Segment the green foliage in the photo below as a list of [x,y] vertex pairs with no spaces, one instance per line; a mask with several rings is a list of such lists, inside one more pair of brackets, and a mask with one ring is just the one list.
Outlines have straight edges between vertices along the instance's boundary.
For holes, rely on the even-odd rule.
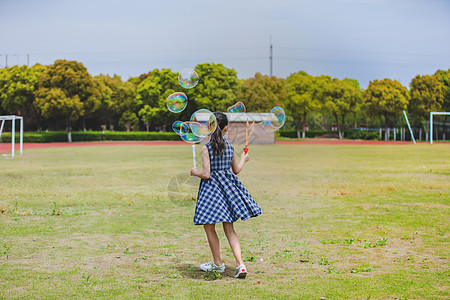
[[208,281],[212,281],[223,278],[222,274],[214,270],[215,271],[206,271],[204,275],[203,276],[204,279]]
[[[80,131],[72,132],[72,140],[76,142],[95,141],[155,141],[162,140],[179,141],[179,136],[173,132],[116,132],[86,131],[88,132]],[[25,132],[23,138],[25,143],[40,143],[63,142],[67,142],[67,133],[60,131],[58,132]],[[7,143],[11,142],[11,133],[4,133],[2,136],[2,142]],[[20,136],[16,133],[16,142]]]
[[297,137],[300,138],[300,130],[303,130],[303,138],[305,138],[305,126],[307,115],[320,107],[319,106],[317,95],[318,90],[317,79],[303,72],[299,72],[290,75],[286,80],[286,99],[284,104],[288,114],[292,115],[297,126]]
[[[345,132],[345,138],[349,139],[372,140],[378,140],[380,139],[379,135],[379,131],[359,130],[350,130]],[[335,131],[311,130],[305,132],[305,138],[312,138],[324,136],[329,137],[332,135],[338,135]],[[293,138],[297,138],[297,131],[293,130],[279,130],[279,137]]]
[[350,130],[345,132],[345,138],[349,139],[360,140],[380,140],[380,136],[379,131],[359,130]]
[[162,116],[161,111],[163,111],[163,109],[158,107],[152,107],[148,105],[145,105],[139,112],[139,116],[144,123],[146,127],[147,131],[149,131],[151,125],[153,125],[153,127],[158,127],[158,124],[162,124],[164,121],[163,114]]
[[91,114],[99,107],[101,95],[93,79],[85,67],[81,63],[74,61],[56,60],[54,64],[47,67],[39,78],[38,85],[38,89],[36,93],[35,106],[44,118],[63,121],[67,125],[69,130],[71,124],[83,116]]
[[450,69],[446,70],[448,71],[443,70],[439,70],[435,72],[434,77],[435,75],[442,84],[443,82],[444,88],[444,99],[443,110],[449,113],[450,109]]
[[437,76],[431,75],[426,75],[422,76],[418,75],[411,81],[410,90],[411,98],[408,107],[408,112],[411,116],[412,122],[419,126],[425,121],[429,119],[430,112],[435,111],[442,111],[444,107],[445,85],[439,80]]
[[378,244],[376,245],[383,246],[388,242],[386,241],[389,239],[386,238],[380,238],[376,243]]
[[0,103],[5,112],[9,114],[29,114],[34,100],[34,95],[37,85],[39,76],[45,68],[39,65],[29,68],[25,66],[14,66],[10,68],[0,69]]
[[256,73],[254,78],[250,78],[243,81],[239,86],[236,93],[236,101],[240,101],[245,104],[247,112],[269,112],[274,106],[283,106],[283,102],[285,98],[284,79],[273,76],[272,77],[258,73]]
[[58,88],[50,88],[48,89],[39,89],[36,94],[37,95],[35,103],[36,106],[43,117],[49,119],[61,119],[68,125],[78,120],[85,112],[83,106],[83,104],[78,95],[74,95],[73,97],[67,97],[65,93],[62,89]]
[[[402,86],[399,81],[388,79],[376,80],[370,82],[368,88],[363,92],[363,96],[366,112],[368,116],[379,117],[383,117],[386,130],[390,121],[402,114],[402,110],[406,109],[409,102],[410,95],[406,87]],[[385,139],[387,140],[387,129],[386,133]]]
[[101,121],[105,124],[109,123],[110,125],[121,116],[126,111],[133,111],[135,107],[136,88],[134,84],[130,82],[123,82],[120,76],[116,75],[112,77],[106,75],[99,75],[94,77],[94,79],[100,92],[101,96],[100,104],[98,108],[95,112],[94,117]]
[[128,254],[135,254],[136,252],[135,251],[131,251],[128,246],[127,248],[126,246],[126,249],[121,253]]
[[323,108],[332,114],[335,118],[338,129],[339,137],[341,140],[344,136],[344,129],[346,117],[351,114],[358,112],[362,104],[362,96],[358,81],[351,79],[340,80],[336,78],[331,78],[327,76],[321,76],[319,84],[320,88],[318,95]]
[[[245,103],[248,112],[266,112],[276,105],[284,107],[288,115],[285,129],[297,128],[297,137],[310,137],[312,133],[304,132],[305,124],[309,123],[309,129],[329,129],[333,123],[337,123],[339,136],[355,139],[377,139],[376,133],[348,131],[350,120],[355,124],[364,124],[370,127],[380,127],[379,121],[384,122],[384,127],[397,126],[403,109],[407,107],[413,123],[418,126],[428,119],[429,111],[450,111],[450,70],[438,70],[432,75],[416,76],[411,82],[411,93],[397,81],[388,79],[372,81],[362,94],[357,80],[346,78],[342,80],[325,75],[314,77],[302,71],[291,75],[287,79],[271,77],[257,73],[253,78],[237,79],[236,71],[219,64],[210,63],[198,64],[195,68],[201,80],[194,89],[183,89],[178,83],[177,74],[169,69],[153,70],[123,82],[119,75],[100,75],[92,77],[81,63],[74,61],[58,60],[48,66],[36,65],[30,68],[25,66],[0,69],[0,114],[16,114],[24,116],[25,130],[58,130],[64,128],[103,130],[108,129],[143,129],[144,124],[147,131],[171,131],[171,124],[176,120],[188,120],[194,111],[204,108],[214,111],[224,111],[239,100]],[[184,92],[190,100],[187,108],[179,114],[170,113],[166,106],[166,98],[173,92]]]
[[333,263],[327,258],[320,258],[320,259],[318,263],[320,265],[330,265]]
[[[170,126],[176,117],[185,120],[189,118],[188,112],[193,112],[192,104],[194,104],[191,100],[195,98],[189,96],[190,106],[187,110],[176,116],[172,113],[169,112],[166,106],[166,100],[168,96],[175,92],[179,92],[181,88],[178,82],[178,74],[173,72],[169,69],[164,69],[160,70],[156,69],[151,72],[151,75],[146,77],[138,86],[135,101],[139,116],[147,127],[147,130],[151,129],[162,130]],[[184,91],[183,92],[188,93],[188,91]]]
[[164,108],[166,99],[169,95],[179,90],[177,74],[173,72],[169,69],[164,69],[160,70],[156,69],[151,72],[151,76],[148,77],[139,84],[137,88],[136,104],[139,108],[145,105],[152,107]]
[[4,256],[7,261],[9,259],[10,251],[12,247],[12,245],[5,242],[3,243],[2,244],[2,250],[0,250],[2,255],[3,256]]
[[193,99],[195,102],[195,109],[206,108],[212,111],[226,111],[228,107],[236,103],[236,91],[238,87],[238,82],[236,70],[227,68],[221,64],[207,63],[199,64],[194,68],[200,79],[198,85],[193,90],[187,93],[189,100]]
[[129,132],[133,129],[133,131],[136,131],[139,120],[135,113],[134,113],[130,111],[125,111],[122,115],[121,119],[119,121],[119,125],[126,128],[126,131]]

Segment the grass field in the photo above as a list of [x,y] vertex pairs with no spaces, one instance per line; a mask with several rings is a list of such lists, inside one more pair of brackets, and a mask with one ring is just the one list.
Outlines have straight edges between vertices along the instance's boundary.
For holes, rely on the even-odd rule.
[[227,270],[221,279],[209,281],[198,268],[199,264],[212,259],[202,226],[193,226],[192,180],[185,183],[177,194],[168,185],[176,178],[180,181],[187,179],[192,162],[190,146],[108,146],[35,149],[25,151],[24,156],[11,159],[0,158],[0,298],[61,298],[116,298],[121,299],[161,297],[183,299],[274,299],[369,299],[446,299],[450,297],[449,268],[450,144],[430,145],[377,145],[365,146],[289,145],[251,146],[251,161],[239,176],[264,211],[262,216],[236,224],[249,274],[245,280],[233,279],[233,256],[220,226],[218,226],[223,256]]

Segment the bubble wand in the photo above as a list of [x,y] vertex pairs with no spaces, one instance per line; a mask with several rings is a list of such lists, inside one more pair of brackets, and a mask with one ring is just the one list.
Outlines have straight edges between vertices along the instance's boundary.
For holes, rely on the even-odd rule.
[[247,135],[248,129],[248,119],[247,117],[247,121],[246,136],[246,144],[244,149],[242,150],[244,150],[244,154],[247,154],[249,149],[247,148],[249,147],[247,147],[252,133],[255,122],[254,120],[251,126],[250,132],[251,133]]
[[[193,162],[193,168],[196,168],[196,149],[195,144],[192,144],[192,148]],[[194,182],[197,182],[197,178],[198,177],[194,176]]]

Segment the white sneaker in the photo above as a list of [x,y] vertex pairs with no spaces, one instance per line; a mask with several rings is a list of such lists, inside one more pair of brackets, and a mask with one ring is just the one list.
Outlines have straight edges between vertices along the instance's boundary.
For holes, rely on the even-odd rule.
[[226,272],[225,271],[225,266],[223,262],[220,266],[214,265],[216,264],[212,261],[200,265],[200,269],[203,271],[216,271],[220,273]]
[[243,264],[241,265],[237,268],[236,269],[234,277],[237,278],[245,278],[247,274],[247,270],[245,265]]

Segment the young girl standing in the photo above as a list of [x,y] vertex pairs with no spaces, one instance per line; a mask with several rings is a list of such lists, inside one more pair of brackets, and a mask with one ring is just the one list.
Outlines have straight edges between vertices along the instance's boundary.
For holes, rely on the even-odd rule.
[[190,174],[202,178],[200,185],[194,219],[194,225],[203,225],[213,257],[213,261],[200,265],[200,269],[204,271],[212,271],[225,272],[225,267],[221,258],[219,240],[215,228],[215,223],[223,223],[223,228],[236,260],[236,271],[234,277],[239,278],[246,278],[247,270],[242,259],[240,242],[232,224],[239,219],[245,220],[260,215],[262,211],[247,190],[236,176],[243,169],[244,165],[249,159],[249,155],[244,153],[238,161],[234,148],[224,137],[228,129],[228,120],[225,114],[216,112],[214,114],[217,120],[217,128],[211,136],[211,140],[202,149],[202,158],[203,166],[201,171],[192,168]]

